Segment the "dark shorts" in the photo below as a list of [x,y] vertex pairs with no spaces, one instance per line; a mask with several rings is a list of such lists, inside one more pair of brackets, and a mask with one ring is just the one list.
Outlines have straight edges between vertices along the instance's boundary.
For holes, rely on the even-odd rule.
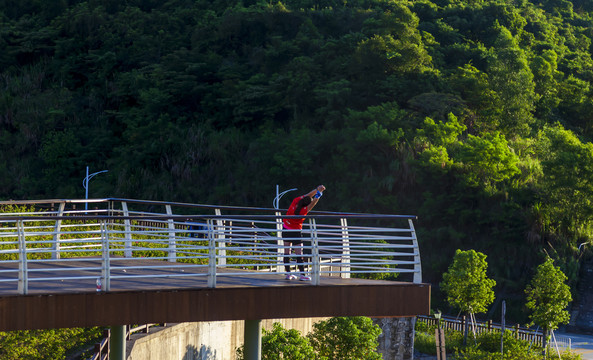
[[299,230],[293,230],[283,229],[282,234],[283,240],[289,242],[290,242],[295,245],[301,244],[302,242],[302,232]]

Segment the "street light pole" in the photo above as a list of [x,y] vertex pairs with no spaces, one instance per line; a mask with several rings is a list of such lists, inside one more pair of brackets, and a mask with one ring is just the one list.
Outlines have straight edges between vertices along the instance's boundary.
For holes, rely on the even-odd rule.
[[282,193],[278,193],[279,191],[279,187],[280,186],[276,185],[276,196],[273,201],[273,205],[275,209],[279,209],[279,204],[280,198],[288,192],[293,191],[298,189],[296,188],[295,188],[283,191]]
[[83,186],[85,189],[85,201],[85,210],[89,209],[88,208],[88,184],[91,178],[101,173],[108,172],[108,170],[104,170],[90,174],[89,173],[89,168],[87,165],[86,170],[86,176],[83,180]]

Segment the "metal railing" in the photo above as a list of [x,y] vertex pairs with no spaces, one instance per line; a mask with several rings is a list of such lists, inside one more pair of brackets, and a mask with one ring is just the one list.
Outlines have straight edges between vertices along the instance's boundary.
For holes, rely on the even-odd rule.
[[[295,255],[284,255],[282,219],[287,217],[275,209],[219,206],[109,198],[105,199],[25,201],[0,201],[0,283],[15,283],[19,294],[27,294],[31,282],[62,282],[72,280],[97,280],[97,290],[110,291],[112,281],[123,279],[168,277],[205,277],[208,287],[216,287],[218,276],[277,276],[284,273],[284,258],[289,256],[293,265],[308,265],[313,285],[319,285],[321,276],[359,277],[421,282],[421,267],[419,249],[413,222],[414,216],[401,215],[351,214],[315,212],[307,216],[303,227],[304,263],[294,263]],[[94,207],[88,210],[76,209],[87,202]]]
[[[103,329],[103,335],[99,342],[95,343],[92,356],[87,359],[89,360],[109,360],[109,353],[110,347],[111,333],[110,329]],[[150,323],[152,324],[136,325],[138,326],[126,325],[125,328],[125,339],[126,341],[131,339],[131,335],[138,333],[148,334],[152,327],[165,327],[168,325],[166,323],[162,324],[158,324]]]
[[[465,316],[458,318],[442,316],[439,320],[432,316],[422,316],[417,316],[417,321],[425,323],[430,326],[439,326],[443,328],[462,332],[464,331],[466,319]],[[511,332],[516,339],[524,340],[541,347],[543,344],[543,332],[539,329],[533,329],[521,327],[518,323],[512,326],[506,326],[505,330]],[[502,328],[501,324],[495,323],[491,320],[482,322],[478,321],[469,324],[470,329],[470,333],[474,333],[477,335],[485,333],[496,332],[500,333]],[[554,339],[557,345],[562,348],[571,349],[571,341],[570,337],[554,334]]]

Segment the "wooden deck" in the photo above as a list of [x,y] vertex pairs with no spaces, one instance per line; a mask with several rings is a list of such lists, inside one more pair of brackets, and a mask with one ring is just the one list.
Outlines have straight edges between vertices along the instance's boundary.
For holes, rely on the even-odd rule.
[[[207,276],[163,277],[173,275],[204,275],[205,269],[187,266],[182,269],[139,269],[117,270],[118,265],[124,266],[129,265],[124,258],[112,261],[111,291],[107,292],[96,292],[95,279],[35,281],[35,278],[46,278],[56,276],[56,269],[65,267],[80,268],[80,262],[62,262],[38,264],[31,263],[30,267],[42,271],[29,273],[29,295],[18,295],[16,282],[0,282],[0,331],[154,323],[200,321],[245,320],[276,318],[343,316],[397,317],[421,315],[428,315],[430,308],[430,285],[404,282],[322,277],[320,285],[314,287],[310,282],[288,281],[282,275],[227,268],[227,272],[241,271],[241,275],[217,275],[217,288],[207,288]],[[100,272],[100,259],[90,265],[86,260],[84,266],[94,268],[86,270],[58,271],[63,276],[97,276]],[[0,264],[0,270],[15,268],[17,264]],[[129,279],[133,275],[149,276]],[[147,264],[156,262],[148,259],[143,261]],[[117,275],[129,277],[119,279]],[[6,279],[7,275],[3,273],[2,278]]]

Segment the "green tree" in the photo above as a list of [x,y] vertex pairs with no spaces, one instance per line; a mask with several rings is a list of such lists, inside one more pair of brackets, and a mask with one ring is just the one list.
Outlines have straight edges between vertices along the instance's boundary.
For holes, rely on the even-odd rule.
[[[284,329],[280,323],[274,323],[271,332],[263,329],[262,344],[262,360],[277,360],[281,359],[302,360],[307,360],[318,359],[315,353],[307,338],[302,336],[298,330],[290,329]],[[237,360],[244,360],[244,348],[240,347],[237,351]]]
[[466,173],[463,178],[471,186],[481,185],[492,186],[497,183],[502,182],[511,178],[519,173],[518,163],[519,159],[510,148],[504,136],[497,132],[492,133],[486,133],[479,137],[469,134],[467,139],[460,147],[459,153],[456,158],[462,165],[463,169]]
[[530,127],[534,120],[532,114],[536,97],[533,79],[533,74],[529,68],[525,52],[519,47],[516,40],[506,28],[500,27],[500,33],[495,43],[496,50],[489,63],[489,69],[490,85],[496,93],[493,102],[497,111],[493,118],[498,120],[500,128],[507,134],[516,134],[523,135],[529,133]]
[[570,315],[566,308],[572,300],[570,288],[565,282],[567,279],[566,275],[561,271],[559,267],[554,266],[552,258],[547,258],[545,262],[537,267],[536,272],[532,280],[525,290],[527,297],[526,307],[532,311],[530,318],[533,322],[542,328],[544,332],[544,352],[547,347],[547,342],[550,332],[558,328],[558,324],[567,324],[570,319]]
[[[452,264],[449,266],[448,271],[443,274],[443,281],[440,285],[442,290],[447,294],[447,302],[452,306],[468,314],[482,313],[487,311],[487,307],[493,302],[495,295],[492,289],[495,285],[496,281],[488,278],[486,272],[487,268],[486,255],[474,250],[463,251],[458,249],[455,254]],[[468,322],[467,320],[464,335],[464,343],[467,343]]]
[[314,331],[308,337],[313,347],[321,359],[336,360],[381,360],[381,355],[376,350],[378,343],[378,337],[381,333],[381,329],[377,325],[373,324],[371,319],[366,317],[358,316],[356,317],[336,317],[314,324]]
[[[272,331],[263,330],[262,343],[262,360],[277,360],[281,359],[300,360],[380,360],[382,356],[375,351],[378,345],[378,337],[381,333],[381,329],[369,318],[360,316],[358,317],[336,317],[314,324],[314,330],[306,337],[302,336],[299,331],[292,329],[284,329],[280,323],[274,323]],[[244,360],[244,348],[237,348],[237,360]]]

